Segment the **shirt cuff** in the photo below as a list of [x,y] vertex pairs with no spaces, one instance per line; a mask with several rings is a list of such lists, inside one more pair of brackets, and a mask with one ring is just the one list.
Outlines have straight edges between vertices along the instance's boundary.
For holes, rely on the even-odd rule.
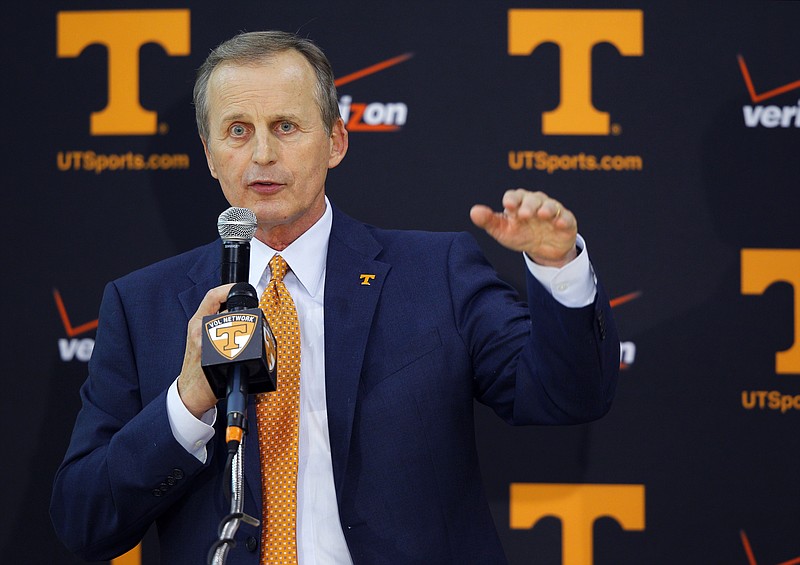
[[207,455],[206,445],[216,433],[213,427],[216,418],[216,407],[212,408],[203,414],[202,419],[197,419],[184,405],[179,395],[177,385],[177,379],[174,380],[167,393],[167,413],[171,430],[177,442],[202,463],[206,463]]
[[593,303],[596,295],[596,278],[588,256],[588,252],[585,241],[581,236],[577,235],[576,244],[579,249],[579,254],[574,260],[560,268],[539,265],[531,260],[527,254],[523,254],[528,270],[550,293],[558,302],[565,306],[575,308],[587,306]]

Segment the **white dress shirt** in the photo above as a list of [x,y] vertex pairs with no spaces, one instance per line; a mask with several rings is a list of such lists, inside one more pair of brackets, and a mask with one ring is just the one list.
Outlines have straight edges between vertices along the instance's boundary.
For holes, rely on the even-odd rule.
[[[324,329],[324,288],[327,252],[332,222],[332,209],[326,197],[326,211],[317,223],[280,253],[257,240],[251,240],[250,274],[249,281],[261,296],[270,278],[269,260],[278,252],[291,268],[283,280],[297,307],[301,338],[299,453],[297,493],[297,544],[299,565],[353,565],[340,523],[333,477],[325,388]],[[544,267],[535,263],[523,254],[529,270],[551,293],[556,300],[569,307],[581,307],[592,303],[596,292],[596,283],[583,239],[578,235],[578,246],[583,250],[574,261],[561,268]],[[176,378],[168,391],[167,407],[170,424],[176,440],[203,463],[207,459],[206,445],[214,435],[213,425],[216,418],[216,408],[212,408],[198,420],[185,408],[178,395]]]

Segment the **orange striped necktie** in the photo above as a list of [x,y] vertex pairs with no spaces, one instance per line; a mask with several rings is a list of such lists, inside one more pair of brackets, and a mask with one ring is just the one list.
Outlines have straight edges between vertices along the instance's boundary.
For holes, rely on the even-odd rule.
[[294,303],[283,281],[289,265],[277,254],[270,260],[271,278],[260,300],[259,307],[263,310],[277,341],[278,353],[278,383],[276,391],[258,395],[256,400],[258,435],[262,474],[262,496],[263,512],[261,565],[297,564],[296,529],[297,504],[296,497],[298,451],[300,368],[300,334],[297,313]]

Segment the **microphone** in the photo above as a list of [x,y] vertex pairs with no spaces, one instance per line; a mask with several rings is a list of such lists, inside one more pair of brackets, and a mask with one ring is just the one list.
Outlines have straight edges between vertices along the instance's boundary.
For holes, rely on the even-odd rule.
[[247,208],[235,207],[230,207],[219,216],[217,225],[218,231],[223,243],[221,267],[222,277],[221,284],[245,282],[249,279],[250,251],[250,241],[254,235],[257,225],[257,218],[254,212]]
[[276,390],[277,343],[259,307],[255,289],[248,283],[250,264],[250,242],[257,227],[257,216],[250,209],[232,206],[219,215],[217,227],[223,243],[221,263],[221,284],[236,283],[229,292],[226,302],[221,305],[221,313],[203,318],[204,329],[201,356],[202,368],[212,390],[217,398],[227,397],[228,422],[227,441],[235,440],[239,444],[246,427],[246,405],[248,392],[267,392]]

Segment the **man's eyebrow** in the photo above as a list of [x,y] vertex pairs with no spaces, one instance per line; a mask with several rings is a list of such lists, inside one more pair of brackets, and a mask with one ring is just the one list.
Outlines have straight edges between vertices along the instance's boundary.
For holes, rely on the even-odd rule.
[[[270,122],[278,122],[283,121],[300,122],[301,118],[297,115],[290,113],[286,113],[268,117]],[[221,119],[222,123],[243,120],[249,120],[249,117],[246,113],[238,112],[228,114],[222,114]]]
[[227,114],[223,114],[220,119],[224,122],[237,121],[243,119],[245,116],[245,114],[240,112],[235,112],[237,113]]

